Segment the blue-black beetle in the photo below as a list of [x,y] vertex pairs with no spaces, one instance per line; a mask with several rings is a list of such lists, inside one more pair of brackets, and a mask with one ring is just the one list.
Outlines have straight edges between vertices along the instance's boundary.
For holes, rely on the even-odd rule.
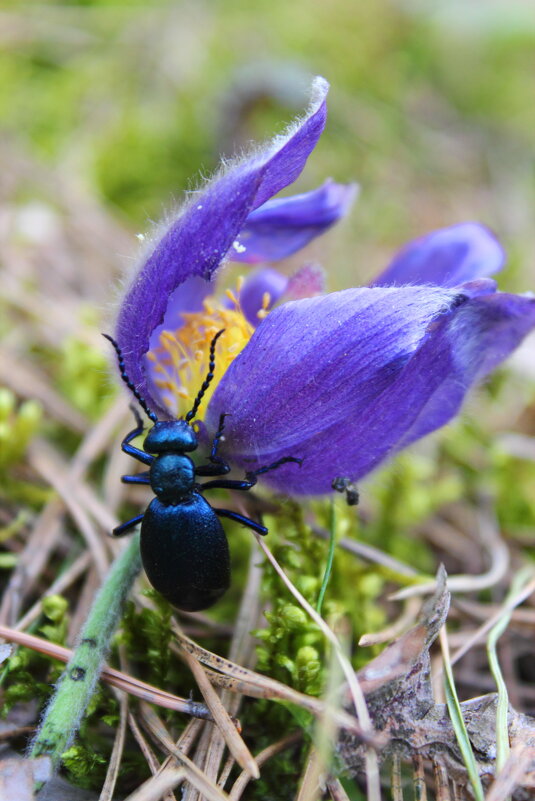
[[196,611],[211,607],[230,585],[230,562],[227,538],[218,517],[226,517],[243,524],[262,535],[267,533],[266,527],[236,512],[211,506],[202,494],[207,490],[219,488],[248,491],[257,483],[257,476],[289,462],[301,463],[301,458],[285,457],[268,466],[246,473],[244,480],[215,479],[199,485],[195,477],[223,476],[230,472],[231,466],[217,454],[224,429],[225,414],[221,415],[208,460],[208,464],[196,466],[187,453],[197,450],[198,442],[196,434],[190,423],[196,414],[203,396],[213,378],[215,365],[215,348],[223,329],[212,338],[208,373],[196,397],[192,408],[182,420],[160,421],[127,376],[121,349],[111,336],[104,334],[114,347],[117,354],[121,377],[154,425],[148,432],[142,450],[130,445],[131,441],[143,433],[143,423],[137,409],[132,407],[137,426],[124,438],[121,446],[123,451],[149,467],[144,473],[122,476],[123,483],[150,485],[155,495],[145,512],[116,527],[112,534],[121,537],[141,522],[140,544],[143,565],[150,582],[172,605],[182,610]]

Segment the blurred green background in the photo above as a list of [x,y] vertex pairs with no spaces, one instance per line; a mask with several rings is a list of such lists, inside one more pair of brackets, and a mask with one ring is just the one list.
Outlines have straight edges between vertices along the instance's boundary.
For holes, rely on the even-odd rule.
[[[511,256],[506,288],[526,290],[532,284],[535,243],[533,165],[535,145],[535,7],[520,0],[426,2],[422,0],[291,0],[190,0],[186,2],[95,2],[3,4],[0,16],[0,108],[4,165],[0,177],[4,215],[3,243],[25,255],[61,238],[65,257],[47,265],[57,288],[64,282],[77,287],[85,298],[107,304],[112,277],[137,250],[133,235],[170,208],[170,202],[216,166],[220,153],[230,154],[251,139],[273,135],[306,104],[306,88],[313,74],[323,74],[331,83],[328,127],[297,188],[310,190],[328,175],[340,181],[357,180],[363,189],[358,204],[341,230],[331,233],[318,252],[336,287],[363,281],[384,265],[394,249],[410,238],[431,229],[467,219],[486,221],[498,234]],[[94,282],[79,276],[88,270],[99,278]]]

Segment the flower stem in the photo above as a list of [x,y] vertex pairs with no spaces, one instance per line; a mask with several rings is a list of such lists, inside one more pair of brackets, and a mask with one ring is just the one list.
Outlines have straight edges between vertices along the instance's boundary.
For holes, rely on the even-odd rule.
[[139,534],[135,534],[127,548],[120,554],[111,567],[90,611],[71,659],[56,686],[55,692],[45,712],[42,722],[30,747],[30,756],[35,757],[45,754],[51,757],[54,767],[58,766],[62,754],[68,747],[75,736],[86,708],[92,696],[114,633],[119,623],[127,595],[140,569]]
[[325,594],[331,575],[336,543],[336,499],[334,496],[331,500],[331,513],[329,539],[329,544],[326,567],[325,566],[324,576],[316,604],[316,610],[320,615]]

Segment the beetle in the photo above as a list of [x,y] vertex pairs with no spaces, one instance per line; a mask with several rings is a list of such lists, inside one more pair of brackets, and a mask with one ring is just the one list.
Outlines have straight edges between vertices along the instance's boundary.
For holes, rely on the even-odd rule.
[[[159,420],[127,375],[122,352],[117,342],[109,334],[104,334],[116,351],[121,377],[153,424],[144,440],[143,449],[137,448],[130,443],[144,432],[143,422],[136,407],[132,406],[136,427],[126,435],[121,444],[121,450],[149,467],[147,471],[134,475],[122,475],[122,483],[150,485],[155,495],[145,512],[114,528],[112,535],[118,537],[125,535],[141,522],[140,546],[143,566],[151,585],[176,608],[187,611],[198,611],[210,607],[223,595],[230,585],[230,559],[227,539],[219,518],[227,518],[239,522],[261,535],[267,534],[267,528],[254,520],[228,509],[213,507],[204,497],[204,491],[220,488],[247,491],[256,485],[258,476],[289,462],[301,465],[302,460],[293,456],[284,457],[270,465],[246,473],[243,480],[222,479],[232,468],[218,453],[227,414],[221,414],[217,431],[213,439],[207,465],[196,465],[188,454],[198,449],[198,438],[191,423],[214,376],[216,342],[223,333],[224,328],[215,334],[210,344],[208,372],[190,410],[183,419]],[[201,484],[196,481],[196,477],[215,477]]]

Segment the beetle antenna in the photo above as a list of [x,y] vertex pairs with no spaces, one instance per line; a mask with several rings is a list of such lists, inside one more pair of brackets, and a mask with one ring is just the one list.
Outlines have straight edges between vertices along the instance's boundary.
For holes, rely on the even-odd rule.
[[140,405],[152,422],[157,423],[158,419],[155,413],[150,410],[145,400],[141,395],[133,383],[129,378],[126,372],[123,354],[121,349],[118,344],[110,335],[103,333],[102,335],[111,342],[117,354],[120,373],[121,378],[136,398]]
[[202,399],[214,376],[215,362],[215,349],[218,338],[224,333],[225,329],[222,329],[216,333],[211,342],[210,349],[210,357],[208,373],[196,397],[192,408],[185,417],[185,421],[189,423],[195,416]]

